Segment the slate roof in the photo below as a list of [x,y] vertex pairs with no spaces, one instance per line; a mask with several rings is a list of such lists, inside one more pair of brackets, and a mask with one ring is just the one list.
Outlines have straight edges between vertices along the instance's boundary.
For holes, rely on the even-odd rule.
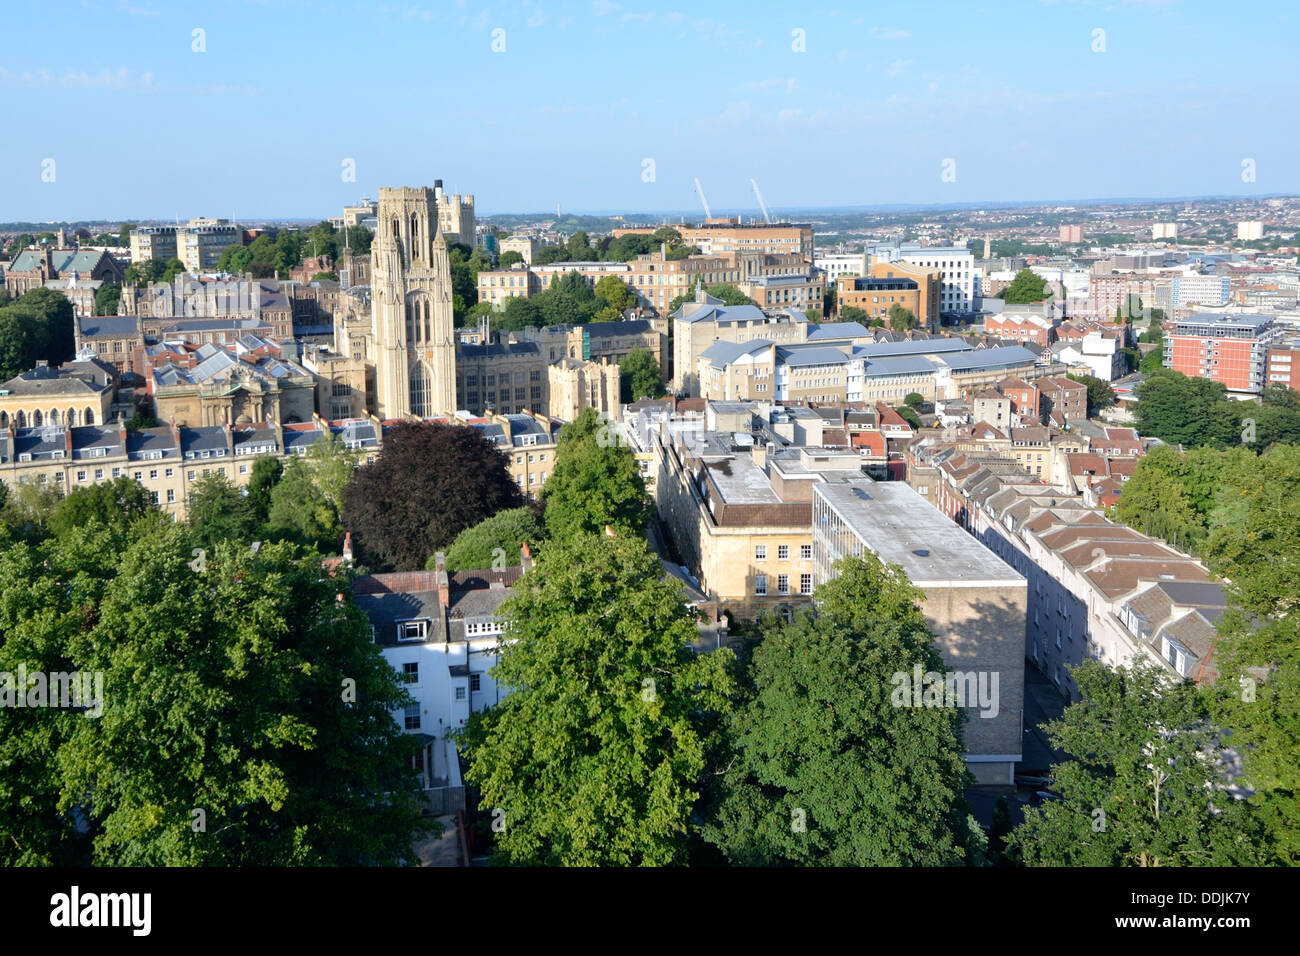
[[700,357],[709,360],[712,367],[720,369],[734,362],[742,355],[752,354],[772,346],[774,343],[765,339],[756,339],[746,343],[735,343],[723,341],[716,342],[702,352]]
[[[108,253],[103,251],[85,250],[52,250],[51,255],[51,263],[55,272],[61,274],[68,271],[90,273]],[[41,252],[37,250],[25,250],[18,255],[9,266],[9,272],[34,271],[40,268],[42,260]]]
[[584,327],[591,337],[603,336],[640,334],[654,331],[651,324],[648,320],[640,319],[588,324]]
[[66,368],[62,369],[51,369],[47,367],[38,367],[13,378],[0,385],[0,389],[4,389],[17,396],[84,397],[97,396],[110,386],[94,384]]
[[836,323],[826,323],[808,327],[807,339],[808,342],[866,337],[870,335],[868,329],[857,322],[838,322]]
[[82,338],[93,338],[102,337],[117,338],[133,336],[141,334],[139,316],[99,316],[95,317],[77,317],[79,333]]
[[843,365],[849,361],[848,355],[840,349],[829,347],[798,348],[778,347],[777,353],[787,366],[794,367],[825,365]]
[[1018,365],[1037,362],[1037,353],[1021,346],[998,347],[944,355],[942,360],[953,370],[965,370]]
[[929,339],[894,341],[878,341],[874,343],[856,347],[855,352],[860,351],[867,358],[878,358],[911,355],[922,355],[932,353],[950,353],[971,351],[972,347],[962,338],[941,338]]

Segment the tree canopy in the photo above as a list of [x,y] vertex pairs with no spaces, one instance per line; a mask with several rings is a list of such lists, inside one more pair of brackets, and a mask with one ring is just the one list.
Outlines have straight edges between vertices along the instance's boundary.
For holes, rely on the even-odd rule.
[[1041,302],[1053,294],[1048,290],[1046,280],[1029,269],[1025,268],[1020,270],[1001,294],[1002,299],[1008,304],[1025,304]]
[[128,866],[383,865],[412,861],[411,841],[425,830],[415,802],[414,738],[401,732],[390,713],[409,699],[372,641],[363,615],[321,571],[319,559],[287,543],[267,545],[255,553],[243,543],[221,543],[204,552],[189,526],[144,515],[155,526],[129,536],[93,515],[39,545],[16,543],[0,550],[0,671],[33,670],[93,675],[92,686],[68,707],[0,710],[0,864],[62,863]]
[[[423,568],[429,556],[451,544],[459,533],[503,509],[519,507],[524,499],[508,471],[506,456],[473,428],[430,422],[406,422],[389,430],[376,462],[359,467],[342,492],[345,527],[353,532],[357,546],[370,565],[405,571]],[[287,473],[276,492],[289,480]]]
[[1244,808],[1226,791],[1227,780],[1218,760],[1217,743],[1205,700],[1190,683],[1169,684],[1152,664],[1113,669],[1098,661],[1090,660],[1070,669],[1082,699],[1066,708],[1061,719],[1045,725],[1051,743],[1072,758],[1051,768],[1052,786],[1061,799],[1025,811],[1025,820],[1008,838],[1009,851],[1030,866],[1206,866],[1247,865],[1259,862],[1258,838]]
[[707,733],[728,705],[730,650],[697,656],[688,649],[697,632],[677,582],[664,579],[659,561],[641,537],[577,534],[552,541],[501,609],[511,641],[503,643],[493,679],[516,689],[496,707],[472,717],[463,734],[469,765],[465,778],[481,792],[483,809],[501,822],[494,853],[499,862],[518,865],[667,865],[687,862],[692,811],[702,789]]
[[575,421],[562,428],[554,467],[542,491],[548,535],[555,540],[564,540],[581,533],[601,533],[607,525],[618,534],[639,534],[649,518],[644,483],[631,451],[625,444],[609,440],[609,429],[592,408],[586,408]]
[[712,824],[705,826],[704,838],[720,847],[732,863],[744,865],[957,865],[968,861],[972,835],[961,794],[968,781],[963,755],[961,711],[956,708],[895,706],[896,674],[944,671],[919,603],[922,596],[897,566],[885,566],[871,553],[837,563],[837,576],[817,589],[817,614],[802,610],[790,626],[778,618],[767,620],[749,672],[753,687],[731,721],[732,757]]
[[[503,510],[460,532],[445,552],[446,567],[450,571],[492,568],[497,566],[506,567],[518,566],[522,561],[521,546],[526,542],[534,552],[545,537],[544,525],[533,507],[524,506]],[[430,556],[427,566],[431,571],[434,566],[435,556]]]
[[645,349],[637,348],[621,359],[619,365],[622,403],[630,403],[645,398],[658,398],[667,393],[659,366],[652,353]]

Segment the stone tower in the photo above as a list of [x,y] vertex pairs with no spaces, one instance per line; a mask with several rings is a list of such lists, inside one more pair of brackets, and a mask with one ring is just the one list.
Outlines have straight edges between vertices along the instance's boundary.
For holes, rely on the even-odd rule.
[[377,215],[377,230],[371,249],[372,322],[378,413],[382,419],[400,418],[410,414],[422,417],[454,413],[456,393],[454,327],[450,268],[447,250],[439,229],[435,193],[427,188],[380,188]]

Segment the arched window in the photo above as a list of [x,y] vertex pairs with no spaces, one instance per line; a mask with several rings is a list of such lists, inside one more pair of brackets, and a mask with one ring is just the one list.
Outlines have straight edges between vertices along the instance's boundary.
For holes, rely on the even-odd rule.
[[20,409],[16,414],[14,419],[15,427],[18,428],[26,428],[26,416],[24,411]]
[[60,424],[60,416],[57,409],[51,409],[48,415],[47,424],[52,426]]
[[415,318],[416,304],[414,301],[408,300],[405,307],[406,317],[406,331],[407,345],[413,344],[415,340]]
[[6,411],[0,410],[0,428],[4,428],[8,426],[9,422],[9,416]]
[[83,424],[88,425],[92,425],[96,424],[95,420],[95,416],[92,408],[88,407],[84,409],[83,418]]
[[430,313],[430,301],[426,298],[424,302],[423,310],[424,314],[424,338],[425,342],[429,343],[433,341]]
[[32,427],[42,427],[43,423],[43,419],[41,411],[38,409],[33,412],[32,421]]
[[419,221],[416,214],[412,213],[410,219],[410,235],[411,257],[413,261],[419,258],[420,243],[419,242]]
[[431,417],[441,410],[434,408],[434,381],[432,372],[424,362],[418,361],[411,366],[410,386],[411,412],[421,418]]
[[66,414],[66,424],[70,427],[75,427],[77,424],[77,413],[75,409],[69,409]]

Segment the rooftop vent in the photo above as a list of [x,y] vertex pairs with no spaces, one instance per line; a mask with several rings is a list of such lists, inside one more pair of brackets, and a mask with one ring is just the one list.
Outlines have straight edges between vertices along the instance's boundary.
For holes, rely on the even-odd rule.
[[928,557],[930,553],[928,549],[920,548],[918,549],[913,549],[912,553],[920,557]]
[[870,495],[862,489],[856,487],[852,489],[856,496],[863,500],[871,500]]

